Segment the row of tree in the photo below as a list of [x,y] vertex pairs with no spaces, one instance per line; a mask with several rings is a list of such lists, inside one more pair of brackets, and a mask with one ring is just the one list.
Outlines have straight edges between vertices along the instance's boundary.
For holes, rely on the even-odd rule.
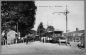
[[[18,32],[20,32],[22,37],[29,33],[34,33],[30,30],[34,27],[35,21],[35,16],[37,7],[35,5],[34,1],[2,1],[1,4],[1,26],[2,30],[1,28],[2,31],[8,29],[9,28],[13,29]],[[47,31],[54,31],[54,27],[52,26],[48,26],[46,30],[43,26],[43,23],[41,22],[38,27],[37,32],[37,34],[41,36],[45,33],[47,32],[45,31],[49,32]]]

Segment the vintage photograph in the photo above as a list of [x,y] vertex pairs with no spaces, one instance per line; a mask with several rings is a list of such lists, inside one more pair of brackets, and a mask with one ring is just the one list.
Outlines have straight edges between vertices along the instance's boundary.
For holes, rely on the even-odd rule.
[[1,1],[1,46],[2,46],[1,50],[1,54],[25,54],[25,53],[29,55],[84,55],[83,52],[85,48],[85,23],[84,18],[85,20],[84,11],[84,1]]

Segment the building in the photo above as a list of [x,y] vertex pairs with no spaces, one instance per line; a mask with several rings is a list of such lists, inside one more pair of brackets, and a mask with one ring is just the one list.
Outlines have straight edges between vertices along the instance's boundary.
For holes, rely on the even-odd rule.
[[61,37],[63,32],[61,31],[54,31],[52,32],[48,32],[45,34],[49,37]]
[[7,33],[7,44],[13,44],[14,42],[15,37],[16,38],[17,33],[13,30],[9,29]]
[[79,42],[84,45],[85,45],[85,30],[77,30],[76,28],[76,31],[65,33],[64,32],[64,36],[66,36],[66,37],[70,43],[72,41],[76,42]]

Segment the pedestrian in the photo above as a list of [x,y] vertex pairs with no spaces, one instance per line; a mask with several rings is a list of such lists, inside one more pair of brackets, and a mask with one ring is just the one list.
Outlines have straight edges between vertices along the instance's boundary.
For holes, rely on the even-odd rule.
[[2,45],[6,44],[5,43],[4,39],[5,41],[4,35],[5,37],[5,31],[6,30],[2,31],[2,40],[1,38],[2,42]]
[[3,30],[1,33],[2,41],[2,45],[3,43],[3,38],[5,34]]
[[7,43],[7,30],[4,30],[2,33],[2,41],[3,45],[6,45]]
[[6,29],[4,37],[5,39],[5,44],[7,44],[7,31]]
[[26,37],[26,44],[28,44],[28,35],[24,36]]
[[30,39],[30,33],[25,36],[26,38],[26,43],[27,45]]
[[5,30],[3,30],[2,32],[2,36],[3,38],[5,34]]

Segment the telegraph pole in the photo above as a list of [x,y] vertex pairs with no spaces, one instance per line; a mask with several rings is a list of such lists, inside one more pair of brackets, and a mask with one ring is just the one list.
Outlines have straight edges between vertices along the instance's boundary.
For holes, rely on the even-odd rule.
[[68,16],[69,12],[67,8],[67,4],[66,7],[66,11],[62,12],[55,12],[52,14],[57,13],[61,13],[65,15],[66,17],[66,34],[68,31]]
[[66,17],[66,34],[68,31],[68,14],[69,12],[67,8],[67,4],[66,6],[66,12],[64,12]]

